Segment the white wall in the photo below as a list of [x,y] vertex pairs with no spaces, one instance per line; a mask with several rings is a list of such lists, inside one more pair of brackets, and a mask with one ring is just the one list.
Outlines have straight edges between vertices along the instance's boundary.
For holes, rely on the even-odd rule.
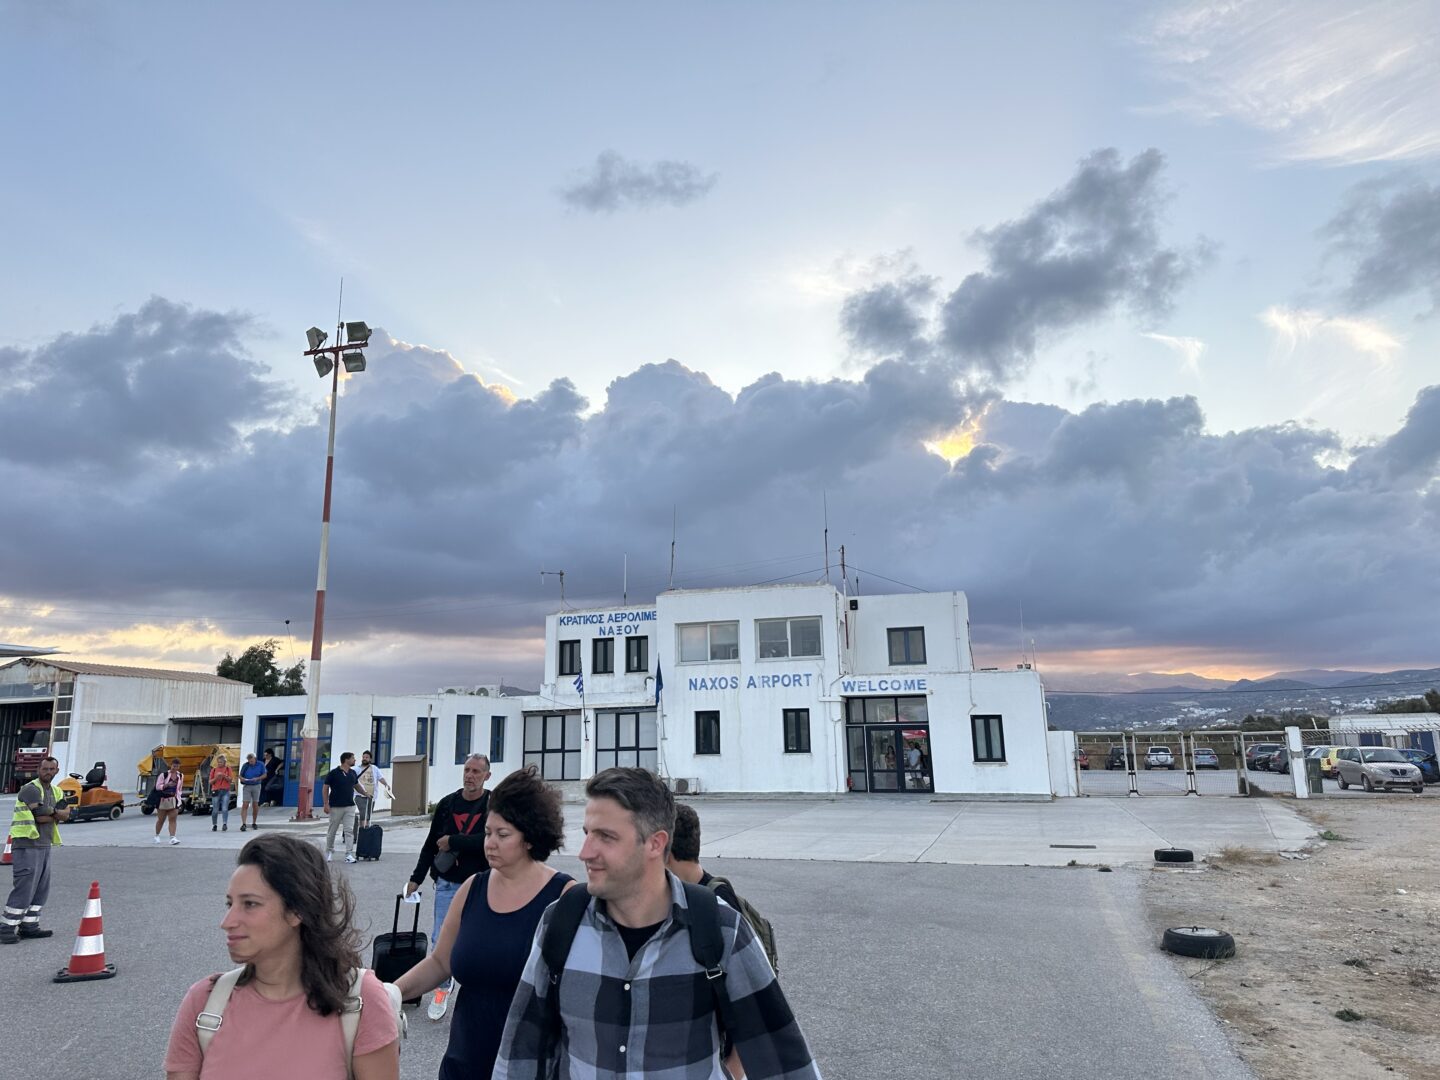
[[1079,796],[1076,760],[1077,741],[1074,731],[1059,730],[1047,732],[1049,751],[1049,763],[1052,794],[1058,797],[1072,797]]

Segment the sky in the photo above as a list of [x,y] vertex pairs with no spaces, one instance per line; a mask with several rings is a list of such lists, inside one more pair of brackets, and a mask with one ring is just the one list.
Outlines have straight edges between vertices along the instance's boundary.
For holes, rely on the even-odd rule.
[[1035,658],[1043,672],[1189,671],[1228,678],[1319,666],[1371,670],[1436,666],[1440,593],[1440,94],[1440,4],[1399,2],[586,4],[0,2],[0,201],[0,473],[9,491],[0,532],[0,640],[58,647],[75,659],[197,669],[269,637],[285,662],[309,655],[329,391],[302,354],[307,326],[333,331],[337,307],[374,327],[368,369],[341,384],[325,644],[325,690],[392,692],[540,679],[543,615],[561,604],[554,570],[564,569],[569,606],[647,602],[668,585],[673,528],[678,588],[822,579],[842,543],[861,592],[963,589],[980,664]]

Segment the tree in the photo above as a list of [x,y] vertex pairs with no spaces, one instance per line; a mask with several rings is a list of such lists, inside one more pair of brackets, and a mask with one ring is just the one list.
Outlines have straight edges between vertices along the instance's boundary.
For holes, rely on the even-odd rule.
[[1424,697],[1394,700],[1379,705],[1375,712],[1384,713],[1417,713],[1440,712],[1440,691],[1432,689],[1425,692]]
[[300,661],[290,668],[281,670],[276,663],[275,656],[279,641],[273,638],[250,646],[237,658],[227,651],[225,656],[217,665],[216,671],[218,675],[250,684],[258,697],[304,695],[305,663]]

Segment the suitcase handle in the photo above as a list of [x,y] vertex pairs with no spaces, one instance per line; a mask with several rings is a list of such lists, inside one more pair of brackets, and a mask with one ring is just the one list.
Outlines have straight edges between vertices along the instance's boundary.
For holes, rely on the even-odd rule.
[[[404,901],[404,893],[399,893],[396,898],[394,917],[392,924],[392,933],[399,934],[400,916],[401,908]],[[414,917],[411,935],[418,934],[418,930],[421,904],[413,904],[414,910]]]

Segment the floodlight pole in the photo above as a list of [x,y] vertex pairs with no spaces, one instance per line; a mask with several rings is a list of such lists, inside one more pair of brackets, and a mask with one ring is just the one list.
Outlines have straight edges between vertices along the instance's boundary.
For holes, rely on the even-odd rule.
[[368,340],[342,345],[344,325],[341,321],[336,327],[336,345],[320,346],[303,353],[306,357],[327,356],[333,363],[321,533],[308,686],[307,709],[301,735],[302,739],[298,804],[293,821],[313,820],[313,800],[318,758],[318,708],[323,642],[323,625],[328,573],[328,556],[338,400],[338,378],[342,363],[342,352],[352,352],[366,347]]

